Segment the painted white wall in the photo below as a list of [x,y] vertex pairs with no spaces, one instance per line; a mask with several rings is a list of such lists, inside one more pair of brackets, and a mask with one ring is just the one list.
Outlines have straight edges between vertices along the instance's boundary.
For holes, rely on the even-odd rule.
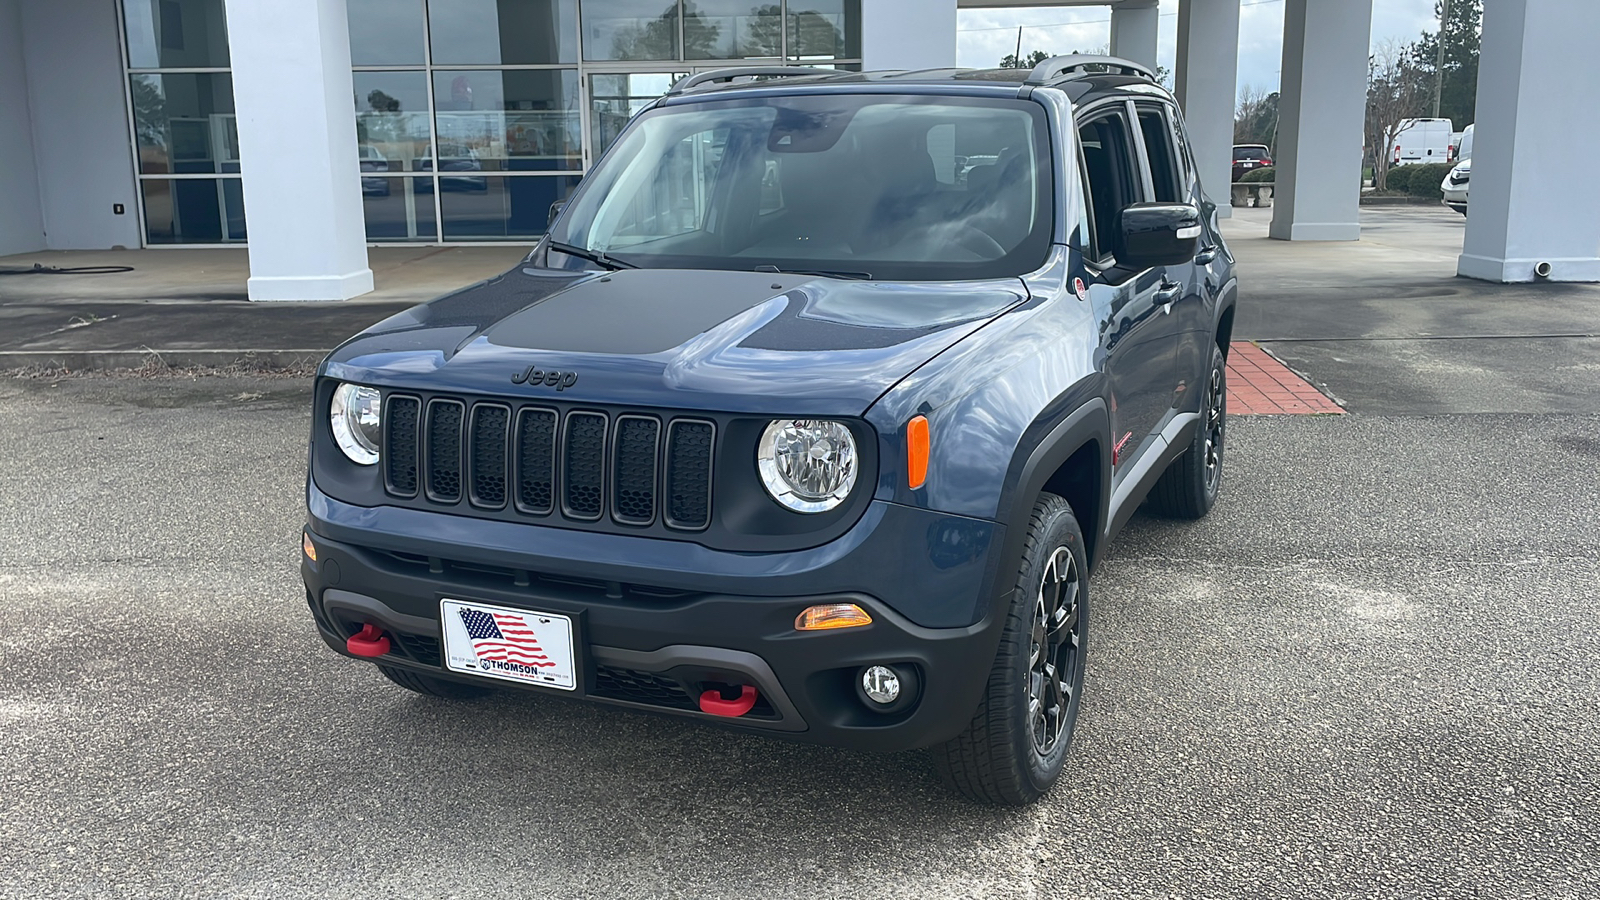
[[27,92],[20,13],[17,0],[0,0],[0,256],[39,250],[45,247],[44,227],[39,199],[38,179],[32,143],[32,127]]
[[[141,246],[115,5],[107,0],[20,0],[27,80],[43,220],[48,249],[100,249]],[[114,203],[123,203],[125,214],[113,215]]]
[[346,0],[227,0],[226,9],[250,262],[248,293],[252,300],[344,300],[373,290],[373,276],[368,263],[358,157]]
[[957,0],[862,0],[863,70],[903,69],[910,70],[956,66]]
[[1157,52],[1159,29],[1159,6],[1155,0],[1143,3],[1138,0],[1127,0],[1111,9],[1109,54],[1139,63],[1154,71],[1157,67]]
[[1549,280],[1600,282],[1600,180],[1591,175],[1596,147],[1600,145],[1600,111],[1592,99],[1600,95],[1600,58],[1593,50],[1594,37],[1600,34],[1600,5],[1562,0],[1498,0],[1485,6],[1477,101],[1470,194],[1464,247],[1457,266],[1459,275],[1499,282],[1533,281],[1538,263],[1550,264]]
[[1324,241],[1360,239],[1359,207],[1372,0],[1285,0],[1282,78],[1273,214],[1269,234],[1273,239]]
[[1178,21],[1178,38],[1175,74],[1175,95],[1181,105],[1201,183],[1209,199],[1216,205],[1219,219],[1231,216],[1232,151],[1239,36],[1240,0],[1181,0]]

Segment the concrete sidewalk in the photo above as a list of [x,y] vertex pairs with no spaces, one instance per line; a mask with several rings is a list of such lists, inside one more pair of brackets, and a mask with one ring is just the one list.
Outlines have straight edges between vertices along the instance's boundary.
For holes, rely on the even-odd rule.
[[339,342],[374,322],[413,305],[506,271],[528,252],[529,247],[377,247],[368,252],[377,290],[351,301],[323,303],[251,303],[245,297],[248,263],[244,248],[45,252],[0,258],[0,271],[33,267],[133,266],[133,272],[109,274],[60,274],[0,275],[0,369],[39,366],[77,370],[139,367],[158,356],[167,366],[227,365],[247,358],[258,365],[290,365],[321,356]]

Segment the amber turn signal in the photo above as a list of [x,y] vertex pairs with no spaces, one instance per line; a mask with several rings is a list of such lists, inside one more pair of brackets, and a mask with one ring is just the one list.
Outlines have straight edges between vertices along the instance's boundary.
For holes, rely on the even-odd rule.
[[825,604],[813,606],[802,612],[796,619],[795,626],[798,631],[813,631],[857,627],[871,624],[872,619],[867,612],[855,604]]
[[317,562],[317,553],[316,548],[309,535],[309,533],[303,532],[303,543],[302,548],[305,555],[311,562]]
[[926,483],[930,450],[930,438],[929,425],[925,416],[919,415],[909,421],[907,429],[907,460],[908,486],[912,489],[920,488]]

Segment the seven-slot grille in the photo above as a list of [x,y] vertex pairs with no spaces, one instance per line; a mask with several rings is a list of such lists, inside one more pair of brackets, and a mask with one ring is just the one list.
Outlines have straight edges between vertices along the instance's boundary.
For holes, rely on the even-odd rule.
[[697,531],[709,526],[711,513],[711,469],[715,430],[713,422],[691,418],[662,418],[632,413],[613,416],[596,410],[562,410],[534,405],[514,409],[504,403],[395,395],[388,397],[383,449],[385,485],[391,495],[454,505],[463,501],[485,510],[512,509],[534,517],[556,514],[571,520],[593,522],[608,517],[623,525],[648,526],[658,521],[676,530]]

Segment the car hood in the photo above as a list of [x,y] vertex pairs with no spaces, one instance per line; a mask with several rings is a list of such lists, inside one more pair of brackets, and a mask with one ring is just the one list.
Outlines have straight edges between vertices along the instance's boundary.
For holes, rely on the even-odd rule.
[[520,267],[501,276],[390,317],[338,347],[323,365],[324,374],[343,380],[424,390],[549,398],[606,404],[803,415],[853,415],[861,413],[898,380],[1028,296],[1021,279],[952,283],[851,281],[802,275],[706,270],[645,269],[581,273]]

